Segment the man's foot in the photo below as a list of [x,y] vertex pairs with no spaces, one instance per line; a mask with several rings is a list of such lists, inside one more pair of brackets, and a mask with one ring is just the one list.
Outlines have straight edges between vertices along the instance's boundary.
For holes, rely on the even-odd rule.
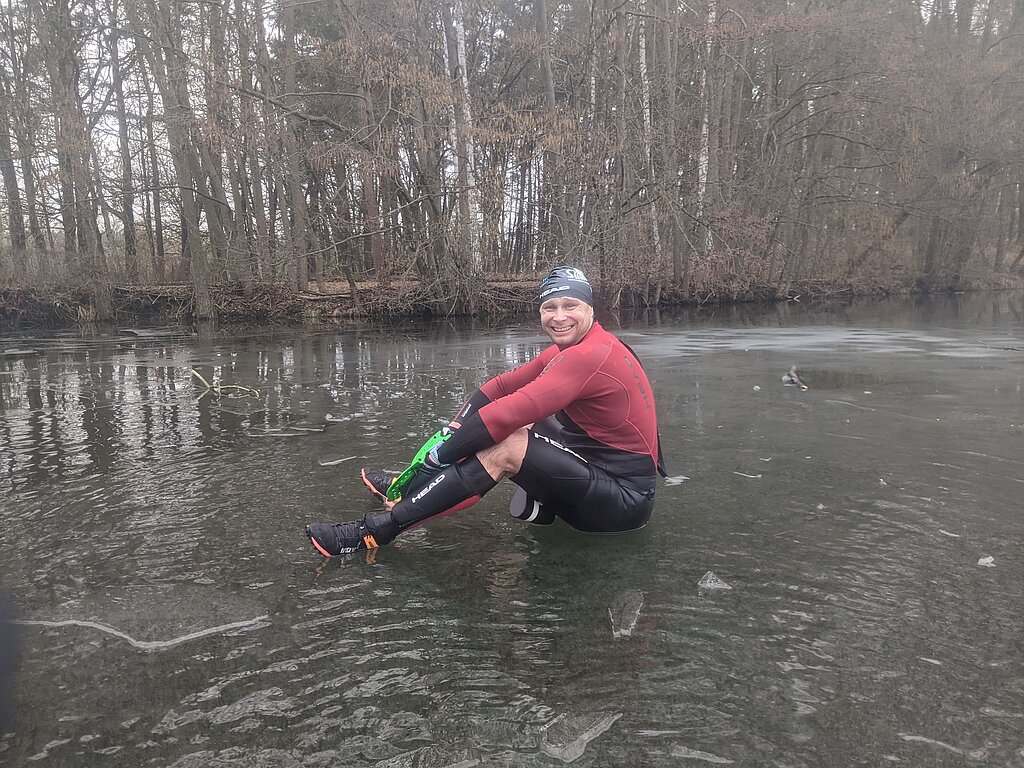
[[378,516],[365,516],[362,520],[343,523],[317,523],[307,526],[306,533],[315,549],[325,556],[332,557],[376,548],[390,543],[397,533],[397,526],[392,522],[386,525],[381,518],[386,515],[389,519],[391,514],[385,513]]
[[361,470],[361,476],[364,483],[370,490],[373,494],[382,500],[389,510],[397,501],[390,501],[387,497],[387,490],[398,475],[395,473],[364,467]]

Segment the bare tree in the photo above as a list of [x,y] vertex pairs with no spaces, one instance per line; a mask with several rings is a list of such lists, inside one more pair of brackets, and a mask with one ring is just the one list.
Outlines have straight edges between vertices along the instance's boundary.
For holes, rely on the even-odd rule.
[[213,317],[219,287],[253,292],[261,280],[299,291],[372,276],[400,302],[412,278],[422,299],[436,312],[473,311],[483,272],[531,273],[561,260],[591,269],[611,305],[781,295],[810,290],[942,290],[966,286],[997,271],[1018,274],[1024,262],[1024,84],[1024,12],[1019,2],[852,0],[847,2],[762,0],[507,2],[495,0],[334,0],[324,3],[253,0],[6,0],[0,15],[0,173],[5,269],[21,264],[24,279],[89,282],[97,317],[107,317],[113,284],[184,279],[195,287],[197,317]]

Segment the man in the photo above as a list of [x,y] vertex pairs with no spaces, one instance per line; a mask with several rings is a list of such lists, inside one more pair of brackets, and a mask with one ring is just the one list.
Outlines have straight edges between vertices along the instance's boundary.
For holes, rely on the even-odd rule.
[[[632,351],[595,321],[592,289],[582,270],[558,266],[542,281],[539,293],[541,326],[554,344],[525,365],[491,379],[474,393],[449,425],[454,434],[432,449],[400,499],[388,511],[343,524],[319,523],[306,527],[313,547],[328,557],[386,545],[402,532],[421,523],[471,506],[507,476],[519,487],[510,510],[514,516],[533,522],[551,522],[556,515],[578,530],[589,532],[622,532],[643,527],[651,516],[657,472],[662,472],[654,397],[647,377]],[[363,468],[363,479],[374,493],[384,499],[394,475]]]

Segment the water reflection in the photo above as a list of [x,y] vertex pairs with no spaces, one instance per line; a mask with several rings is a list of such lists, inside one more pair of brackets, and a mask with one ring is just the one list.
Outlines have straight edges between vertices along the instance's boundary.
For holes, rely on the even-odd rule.
[[[530,358],[543,341],[532,325],[496,329],[448,326],[328,333],[21,339],[0,344],[34,352],[0,356],[0,585],[18,600],[25,644],[13,733],[0,736],[0,763],[52,765],[541,765],[820,764],[1017,765],[1023,759],[1024,675],[1019,642],[1020,578],[1018,501],[1024,481],[1024,367],[1012,347],[1022,347],[1022,298],[1000,295],[925,304],[715,308],[621,320],[623,334],[644,360],[657,393],[665,448],[676,481],[659,486],[656,513],[648,529],[620,537],[584,536],[560,526],[529,527],[507,517],[508,488],[499,488],[473,510],[412,532],[378,554],[321,562],[301,536],[307,520],[354,517],[375,507],[356,475],[360,464],[399,464],[483,378]],[[255,388],[259,396],[216,397],[191,371],[207,380]],[[795,363],[811,389],[784,388],[779,377]],[[697,582],[712,569],[732,590],[701,590]],[[978,567],[981,555],[993,555],[996,568]]]
[[14,701],[15,683],[21,648],[21,626],[12,600],[4,591],[0,590],[0,734],[13,727],[14,719]]
[[[393,402],[422,417],[403,426],[419,435],[490,372],[522,363],[538,346],[531,341],[509,346],[496,341],[483,345],[458,336],[460,343],[449,343],[451,334],[439,331],[414,341],[375,334],[303,337],[290,341],[262,338],[217,343],[208,340],[189,348],[178,341],[99,341],[84,351],[52,342],[36,354],[5,359],[4,377],[0,382],[0,413],[20,417],[3,419],[5,444],[11,448],[1,477],[15,489],[34,480],[66,479],[89,473],[107,473],[125,461],[143,461],[181,451],[215,451],[242,435],[282,434],[286,437],[323,428],[328,421],[357,420],[368,437],[379,439]],[[208,382],[243,385],[258,390],[258,396],[228,391],[222,396],[202,396],[207,388],[192,370]]]

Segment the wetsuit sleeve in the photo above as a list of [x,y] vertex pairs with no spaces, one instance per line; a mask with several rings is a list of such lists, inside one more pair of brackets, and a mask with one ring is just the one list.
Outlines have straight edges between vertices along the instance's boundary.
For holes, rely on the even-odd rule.
[[450,464],[472,455],[495,444],[481,419],[479,410],[469,415],[462,424],[449,439],[438,447],[438,459],[444,464]]
[[480,410],[517,391],[540,376],[559,350],[553,344],[534,359],[515,369],[501,373],[484,383],[464,405],[456,419],[460,425],[453,436],[439,448],[438,457],[443,463],[452,463],[496,444],[479,415]]
[[450,423],[456,430],[464,426],[471,416],[490,403],[510,394],[534,379],[542,373],[547,363],[557,351],[557,347],[552,346],[536,358],[515,369],[501,373],[486,382],[467,399]]
[[547,364],[557,351],[557,347],[552,346],[536,358],[513,370],[502,373],[485,382],[462,406],[450,424],[456,429],[460,429],[468,425],[472,428],[464,435],[464,440],[471,440],[474,445],[479,443],[478,433],[482,425],[476,420],[470,420],[482,408],[493,402],[514,392],[540,375]]
[[458,412],[452,420],[451,425],[456,429],[462,426],[469,417],[491,402],[492,398],[485,394],[481,388],[475,391],[460,408]]
[[463,425],[438,451],[439,458],[446,463],[451,463],[498,443],[505,439],[517,429],[552,415],[578,399],[611,350],[603,344],[572,347],[551,357],[537,376],[508,395],[495,400],[467,419]]
[[479,392],[488,397],[491,402],[512,394],[541,375],[549,361],[557,354],[557,347],[552,346],[547,349],[539,356],[517,368],[494,377],[481,386]]

